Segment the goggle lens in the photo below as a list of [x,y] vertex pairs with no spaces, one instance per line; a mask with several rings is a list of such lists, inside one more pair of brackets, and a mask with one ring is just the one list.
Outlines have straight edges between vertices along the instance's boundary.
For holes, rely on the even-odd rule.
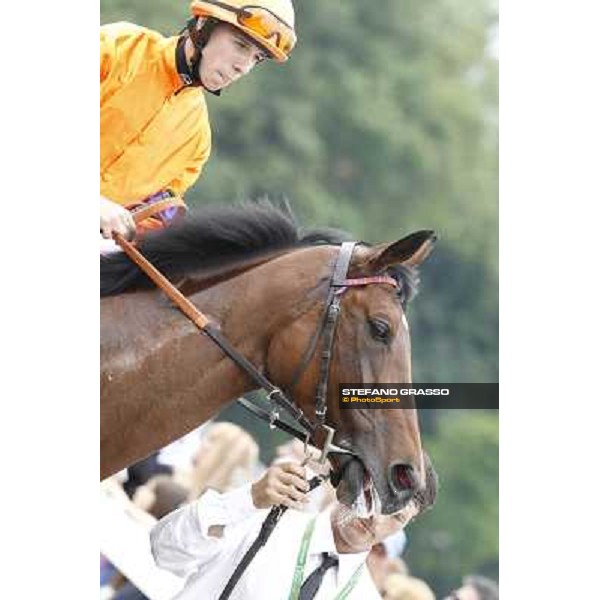
[[[203,3],[211,4],[235,14],[239,24],[255,33],[259,37],[269,42],[285,54],[289,55],[296,43],[297,39],[295,34],[293,28],[267,9],[259,6],[254,6],[250,5],[239,8],[233,7],[226,3],[218,0],[203,0]],[[200,16],[207,14],[200,3],[197,6],[193,1],[191,7],[193,15]]]
[[296,43],[296,37],[294,31],[286,25],[271,13],[263,8],[249,6],[242,8],[238,15],[238,22],[243,26],[253,31],[263,38],[270,41],[280,50],[288,56]]

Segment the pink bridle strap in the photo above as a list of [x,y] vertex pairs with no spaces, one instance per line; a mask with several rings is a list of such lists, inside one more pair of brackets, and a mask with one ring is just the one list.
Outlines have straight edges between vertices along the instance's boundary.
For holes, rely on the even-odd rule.
[[397,281],[393,278],[389,276],[373,276],[369,277],[357,278],[349,279],[345,279],[342,284],[336,291],[337,294],[342,294],[348,287],[355,286],[363,286],[371,284],[386,284],[394,287],[398,287]]

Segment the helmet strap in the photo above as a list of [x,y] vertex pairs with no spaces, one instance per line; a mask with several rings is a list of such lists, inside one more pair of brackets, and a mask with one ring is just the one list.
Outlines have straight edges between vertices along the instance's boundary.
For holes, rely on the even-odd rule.
[[[208,92],[219,97],[221,90],[212,91],[205,87],[202,82],[200,74],[200,65],[202,57],[202,51],[208,42],[211,34],[219,21],[209,17],[200,29],[197,28],[198,17],[192,17],[187,23],[178,42],[176,52],[176,62],[178,72],[183,82],[182,90],[186,87],[197,87],[201,86]],[[188,63],[185,53],[185,43],[189,36],[194,48],[194,53],[191,60],[191,67]],[[187,29],[187,35],[184,33]]]

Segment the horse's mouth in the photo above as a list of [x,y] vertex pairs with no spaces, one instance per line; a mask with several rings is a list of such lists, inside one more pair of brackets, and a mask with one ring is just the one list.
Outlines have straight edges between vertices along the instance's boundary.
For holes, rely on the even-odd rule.
[[335,469],[335,474],[331,481],[337,485],[336,495],[339,501],[353,510],[358,517],[366,518],[375,514],[381,514],[381,501],[371,476],[359,458],[344,456],[339,459]]
[[393,471],[396,478],[394,486],[385,486],[382,490],[378,490],[372,475],[361,458],[356,456],[342,455],[337,455],[332,458],[333,472],[330,480],[336,489],[336,494],[338,501],[353,510],[358,517],[365,518],[375,515],[389,515],[397,513],[404,508],[414,493],[414,483],[405,470],[399,468]]

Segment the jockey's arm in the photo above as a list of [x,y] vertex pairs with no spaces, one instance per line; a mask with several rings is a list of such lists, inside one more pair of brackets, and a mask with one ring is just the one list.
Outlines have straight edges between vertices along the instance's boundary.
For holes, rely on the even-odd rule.
[[[165,188],[154,195],[141,201],[137,207],[147,203],[158,200],[164,195],[170,194],[179,200],[173,208],[161,211],[155,216],[150,216],[137,224],[137,228],[138,234],[142,234],[148,231],[158,229],[162,229],[181,217],[187,209],[183,196],[190,186],[194,184],[200,175],[202,168],[208,157],[210,152],[210,144],[207,147],[198,149],[198,155],[185,168],[180,177],[173,179]],[[135,203],[129,207],[136,207]]]

